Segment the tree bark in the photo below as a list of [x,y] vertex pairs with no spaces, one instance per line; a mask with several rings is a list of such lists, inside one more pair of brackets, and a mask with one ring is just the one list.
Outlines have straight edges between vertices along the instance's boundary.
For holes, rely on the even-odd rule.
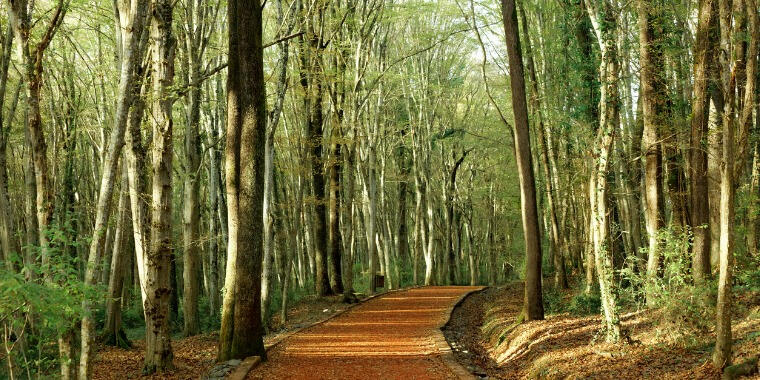
[[614,279],[614,266],[610,247],[607,204],[607,174],[609,166],[610,154],[614,139],[614,133],[619,121],[618,64],[616,36],[617,23],[611,4],[605,0],[600,11],[591,0],[586,0],[586,5],[602,54],[602,61],[600,67],[601,94],[600,105],[600,125],[597,135],[597,145],[595,149],[595,163],[592,171],[591,202],[592,233],[595,265],[599,282],[606,339],[609,343],[619,341],[621,332],[617,306],[617,291]]
[[[732,298],[732,283],[734,260],[735,187],[736,171],[737,153],[736,144],[740,142],[735,139],[737,125],[744,129],[751,120],[755,104],[756,92],[758,50],[757,43],[760,38],[760,26],[758,20],[756,0],[737,1],[732,4],[726,0],[719,0],[719,7],[721,35],[720,39],[721,53],[720,58],[722,91],[725,99],[722,122],[723,134],[723,159],[720,165],[721,172],[720,225],[720,250],[718,292],[716,316],[716,344],[712,359],[715,367],[723,368],[731,364],[733,339],[731,322]],[[735,36],[745,33],[738,22],[732,23],[732,17],[747,16],[749,21],[747,32],[749,36],[746,65],[740,65],[730,60],[739,59],[739,54],[730,55]],[[746,77],[741,108],[735,109],[735,102],[737,80],[740,76]],[[747,68],[746,72],[740,75],[735,71]],[[734,49],[742,49],[740,41]]]
[[[10,271],[14,270],[11,258],[15,255],[21,255],[21,249],[18,240],[13,237],[14,231],[14,221],[11,212],[8,177],[7,162],[7,145],[10,132],[10,122],[5,120],[1,111],[0,113],[0,249],[2,252],[0,259],[4,260],[6,268]],[[2,40],[2,55],[0,58],[0,110],[4,109],[6,91],[7,87],[8,71],[10,60],[12,54],[13,28],[10,24],[7,31]],[[19,91],[22,87],[19,85],[17,90],[10,110],[14,111],[19,97]],[[8,115],[13,115],[13,111]]]
[[525,275],[525,290],[522,317],[526,320],[542,320],[544,316],[541,282],[541,250],[536,199],[535,183],[531,153],[524,75],[518,28],[517,16],[514,0],[501,0],[501,6],[509,59],[510,76],[515,127],[514,132],[515,152],[520,182],[521,205],[524,241],[526,250]]
[[[642,141],[642,149],[645,153],[645,176],[644,180],[646,205],[645,215],[649,244],[647,272],[647,279],[650,283],[656,280],[659,270],[661,254],[658,239],[659,230],[663,227],[663,210],[664,206],[662,180],[662,156],[660,135],[667,117],[666,113],[667,89],[664,74],[658,71],[664,65],[661,43],[662,26],[656,16],[659,4],[654,0],[639,0],[639,23],[641,46],[641,81],[644,129]],[[654,300],[653,287],[647,287],[647,302],[649,306],[653,306]]]
[[711,24],[715,22],[712,17],[715,4],[713,0],[699,0],[699,13],[694,54],[695,59],[694,68],[694,84],[692,100],[690,155],[691,205],[691,219],[693,228],[692,259],[692,273],[696,281],[700,281],[710,277],[710,241],[711,237],[709,215],[707,138],[709,131],[709,103],[708,80],[709,58],[708,54],[711,36]]
[[229,240],[224,302],[217,360],[241,359],[255,355],[266,359],[263,341],[263,327],[261,319],[261,276],[263,249],[264,147],[266,133],[266,91],[265,87],[262,39],[262,4],[257,0],[250,2],[233,0],[228,2],[228,37],[229,41],[227,93],[228,104],[226,160],[225,164],[228,211]]
[[173,2],[169,0],[152,0],[150,38],[152,45],[151,51],[152,79],[151,115],[153,140],[152,149],[152,173],[151,226],[149,250],[145,258],[145,280],[142,286],[146,288],[146,298],[144,304],[146,327],[144,373],[164,372],[173,368],[173,354],[171,345],[169,304],[173,289],[170,283],[170,267],[173,260],[172,239],[172,147],[173,129],[171,89],[174,81],[174,62],[176,42],[172,32],[172,22]]

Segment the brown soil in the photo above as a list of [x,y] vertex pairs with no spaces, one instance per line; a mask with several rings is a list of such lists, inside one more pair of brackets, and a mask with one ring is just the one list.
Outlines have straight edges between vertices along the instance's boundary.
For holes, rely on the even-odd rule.
[[412,289],[384,295],[357,306],[335,318],[299,332],[285,340],[270,351],[268,360],[249,374],[248,379],[449,379],[456,378],[439,347],[437,338],[440,334],[439,326],[446,321],[450,309],[463,294],[478,288],[474,287],[427,287]]
[[[96,357],[93,363],[93,380],[114,380],[142,378],[147,379],[197,379],[216,365],[215,361],[217,350],[218,333],[214,332],[197,336],[173,340],[174,362],[176,369],[171,372],[158,375],[146,376],[141,375],[143,362],[144,342],[140,340],[134,341],[131,349],[123,349],[112,347],[98,347]],[[292,305],[288,310],[288,319],[284,324],[277,315],[270,322],[270,334],[265,335],[265,345],[278,340],[287,333],[323,319],[345,309],[350,305],[341,302],[342,296],[327,297],[322,299],[313,296],[309,296]]]
[[[489,289],[471,295],[454,311],[450,322],[444,329],[444,334],[454,350],[457,360],[480,378],[515,379],[521,378],[622,379],[720,379],[720,372],[712,366],[709,353],[714,336],[702,337],[702,344],[688,348],[678,344],[666,342],[659,336],[653,311],[622,314],[623,327],[629,332],[634,344],[613,345],[602,343],[591,343],[601,324],[599,316],[578,317],[567,314],[549,315],[546,320],[513,325],[522,305],[522,284],[515,284],[506,287]],[[750,356],[760,354],[760,313],[750,313],[734,321],[735,353],[734,363],[738,363]]]

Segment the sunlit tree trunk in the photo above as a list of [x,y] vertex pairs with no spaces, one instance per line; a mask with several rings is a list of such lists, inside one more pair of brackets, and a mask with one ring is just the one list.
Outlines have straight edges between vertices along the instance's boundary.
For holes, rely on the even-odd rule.
[[586,5],[602,54],[599,76],[601,81],[600,118],[600,126],[598,130],[592,173],[593,182],[590,190],[593,194],[590,204],[592,222],[592,231],[595,265],[599,282],[606,339],[609,342],[615,342],[620,339],[621,330],[617,307],[617,291],[614,279],[614,268],[610,244],[607,205],[607,175],[615,131],[619,122],[618,63],[616,39],[617,29],[616,20],[612,6],[608,0],[603,1],[601,10],[597,9],[597,4],[590,0],[586,0]]
[[150,119],[152,123],[152,168],[151,225],[149,248],[145,258],[145,277],[142,285],[145,289],[146,296],[144,306],[146,325],[144,373],[163,372],[173,368],[173,355],[171,343],[169,306],[172,289],[170,282],[170,269],[173,258],[172,237],[172,163],[173,147],[172,90],[174,79],[174,62],[176,42],[172,32],[172,21],[173,2],[169,0],[153,0],[151,14],[150,38],[151,42],[151,108]]
[[[641,79],[644,128],[642,142],[642,147],[645,157],[645,217],[649,242],[647,272],[647,278],[650,283],[656,279],[659,270],[661,254],[658,239],[659,230],[663,227],[663,210],[664,206],[662,180],[662,154],[660,137],[666,117],[667,88],[664,75],[661,71],[664,63],[660,39],[662,31],[662,26],[656,16],[660,4],[654,0],[639,0],[639,23],[641,46]],[[654,301],[652,292],[654,288],[650,287],[647,292],[647,302],[651,307]]]
[[262,35],[262,5],[258,0],[251,2],[232,0],[228,2],[228,37],[229,41],[227,95],[228,106],[226,160],[225,165],[228,208],[229,241],[227,249],[227,266],[221,328],[220,333],[217,360],[241,359],[254,355],[266,358],[263,342],[263,327],[261,319],[261,270],[263,254],[264,145],[266,134],[266,92],[264,78]]
[[[758,49],[757,44],[760,37],[760,26],[758,22],[757,4],[755,0],[737,1],[732,4],[726,0],[719,0],[720,28],[722,33],[720,39],[721,53],[720,57],[721,75],[721,83],[725,101],[722,121],[723,159],[720,165],[721,174],[720,223],[720,248],[716,330],[716,343],[713,355],[713,364],[720,369],[731,364],[732,356],[732,283],[734,260],[734,238],[736,178],[743,163],[741,151],[735,148],[740,141],[735,140],[737,125],[741,128],[740,139],[751,122],[755,105],[757,74],[756,70]],[[735,60],[740,60],[742,55],[736,52],[732,53],[732,44],[735,50],[742,49],[741,43],[734,40],[735,36],[746,33],[749,37],[747,44],[746,65],[738,65]],[[737,81],[737,77],[743,77],[746,81],[743,85],[743,96],[740,100],[741,108],[735,108],[734,100],[736,95],[735,86],[742,87]],[[747,17],[749,21],[746,31],[742,29],[742,23],[738,21],[732,23],[732,17]],[[740,75],[735,71],[745,68],[746,72]]]

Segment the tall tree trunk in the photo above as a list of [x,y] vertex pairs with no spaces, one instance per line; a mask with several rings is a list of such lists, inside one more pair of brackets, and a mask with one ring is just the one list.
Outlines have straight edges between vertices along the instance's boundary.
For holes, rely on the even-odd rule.
[[[190,336],[200,333],[200,323],[198,313],[200,251],[199,202],[200,169],[201,157],[199,132],[200,126],[201,85],[191,85],[200,81],[201,62],[197,59],[192,59],[189,65],[191,88],[188,93],[189,99],[187,125],[184,138],[185,168],[183,179],[182,232],[183,240],[183,315],[184,319],[183,336]],[[198,55],[197,48],[192,48],[187,54],[192,57]]]
[[354,280],[353,269],[355,257],[355,235],[356,237],[355,228],[356,219],[354,216],[354,209],[356,206],[354,200],[355,176],[355,160],[356,150],[352,144],[347,144],[348,153],[345,157],[346,176],[344,180],[345,186],[344,190],[345,200],[343,210],[345,210],[343,215],[344,223],[348,225],[346,231],[343,235],[348,243],[348,248],[344,253],[345,270],[343,274],[343,285],[344,289],[343,296],[343,302],[356,302],[356,297],[354,294],[353,284]]
[[700,281],[710,277],[710,241],[711,237],[709,215],[707,138],[709,131],[709,105],[708,80],[709,58],[708,54],[709,46],[709,40],[715,37],[710,34],[711,24],[716,21],[712,19],[714,0],[699,0],[699,14],[694,51],[694,84],[692,100],[690,155],[691,205],[691,220],[693,228],[692,259],[692,273],[696,281]]
[[526,320],[540,320],[544,318],[541,282],[541,250],[534,175],[531,154],[524,74],[520,44],[516,9],[514,0],[501,0],[501,7],[508,51],[512,97],[512,102],[515,124],[514,132],[515,152],[520,182],[521,205],[524,241],[526,250],[525,273],[525,290],[522,317]]
[[[13,237],[14,231],[14,221],[12,216],[10,202],[7,163],[7,147],[10,130],[10,122],[4,120],[2,111],[0,114],[0,252],[0,260],[4,260],[6,268],[11,271],[14,269],[11,261],[12,255],[19,255],[22,253],[17,239]],[[6,88],[7,88],[8,71],[10,60],[12,54],[13,28],[9,24],[7,32],[2,38],[2,55],[0,58],[0,110],[4,110]],[[22,86],[19,85],[11,105],[11,110],[14,111],[19,98],[19,92]],[[14,115],[10,111],[9,115]]]
[[265,87],[262,39],[262,4],[257,0],[250,2],[231,0],[228,4],[228,37],[229,41],[227,93],[228,104],[226,160],[225,165],[228,200],[229,240],[224,302],[217,360],[224,361],[234,358],[239,359],[254,355],[266,358],[263,342],[263,327],[261,319],[261,271],[263,252],[264,144],[266,134],[266,91]]
[[[30,39],[32,29],[31,8],[27,0],[12,1],[9,10],[9,16],[17,43],[17,51],[24,68],[22,75],[26,85],[26,126],[31,144],[31,154],[34,170],[36,191],[35,196],[35,202],[39,245],[41,252],[44,275],[48,276],[49,253],[48,229],[52,218],[54,208],[52,189],[50,185],[50,173],[47,155],[47,147],[43,130],[40,106],[44,53],[58,30],[68,9],[62,0],[58,1],[51,18],[44,33],[37,44],[32,46]],[[63,378],[71,375],[67,373],[62,373]]]
[[[663,211],[664,205],[662,183],[662,156],[660,136],[667,117],[666,113],[667,91],[664,73],[657,71],[661,69],[664,63],[661,43],[662,25],[656,14],[662,11],[657,9],[661,4],[655,0],[639,0],[639,21],[641,48],[641,81],[644,129],[642,141],[642,149],[645,153],[645,188],[646,208],[645,215],[649,244],[647,272],[647,279],[650,283],[656,280],[659,270],[661,254],[658,239],[658,232],[663,225]],[[652,307],[654,300],[653,287],[648,287],[647,296],[647,303]]]
[[615,130],[619,124],[618,61],[616,40],[617,28],[616,19],[609,1],[605,0],[600,11],[591,0],[586,0],[586,5],[602,54],[602,61],[600,67],[601,94],[600,105],[600,126],[598,130],[595,163],[592,172],[593,183],[589,192],[593,193],[590,204],[591,210],[594,257],[599,283],[603,314],[603,320],[607,342],[614,342],[618,341],[621,333],[617,305],[617,291],[614,279],[614,268],[609,235],[607,204],[607,177]]
[[[222,234],[220,215],[222,192],[220,188],[221,184],[221,153],[218,147],[219,142],[218,127],[222,119],[220,110],[214,110],[212,120],[206,131],[208,158],[209,163],[208,170],[209,206],[209,231],[210,235],[208,252],[209,280],[209,308],[212,316],[217,316],[219,311],[220,303],[219,269],[220,265],[220,247],[226,246]],[[222,91],[217,90],[216,102],[222,102]],[[215,87],[220,87],[219,81],[215,81]]]
[[163,372],[173,368],[173,356],[171,344],[169,304],[173,289],[170,283],[170,267],[173,260],[172,239],[172,146],[173,130],[172,107],[173,100],[171,92],[174,80],[174,62],[176,42],[172,32],[172,24],[173,2],[169,0],[152,0],[150,38],[152,44],[151,51],[152,79],[151,115],[153,140],[152,152],[151,232],[149,250],[146,256],[145,280],[142,285],[146,290],[146,299],[144,303],[146,326],[144,373]]
[[[720,250],[718,291],[716,323],[716,342],[713,358],[713,365],[721,369],[731,364],[733,339],[731,322],[732,306],[732,282],[734,261],[735,183],[739,168],[743,165],[742,152],[736,149],[737,140],[735,138],[737,124],[744,132],[751,122],[756,98],[758,39],[760,39],[760,24],[758,20],[757,5],[755,0],[737,1],[732,4],[726,0],[719,0],[719,7],[721,35],[720,39],[721,53],[720,57],[721,75],[721,82],[725,101],[722,121],[723,135],[723,159],[721,163],[720,234]],[[739,65],[735,60],[741,60],[742,54],[731,54],[732,43],[736,50],[743,49],[742,42],[735,42],[736,35],[749,34],[746,65]],[[738,76],[746,79],[740,108],[735,108],[734,100],[736,95],[735,86],[742,88],[742,84],[736,83]],[[742,29],[741,22],[737,21],[732,23],[732,17],[748,17],[749,25],[746,31]],[[746,68],[746,72],[741,74],[736,72]],[[739,116],[737,121],[735,113]]]
[[[9,20],[12,26],[17,43],[17,52],[23,67],[22,77],[26,84],[25,99],[26,106],[25,115],[25,132],[29,142],[34,179],[34,194],[36,215],[36,228],[31,234],[39,239],[30,246],[39,245],[44,276],[46,281],[50,281],[49,274],[50,243],[48,239],[49,226],[52,220],[54,206],[46,144],[40,108],[41,90],[43,79],[43,61],[44,53],[62,23],[68,7],[62,0],[58,1],[40,41],[34,46],[30,41],[33,26],[32,21],[33,2],[30,7],[29,0],[10,1]],[[77,367],[70,364],[74,362],[72,344],[73,330],[63,331],[59,337],[60,374],[62,379],[67,380],[75,377]]]

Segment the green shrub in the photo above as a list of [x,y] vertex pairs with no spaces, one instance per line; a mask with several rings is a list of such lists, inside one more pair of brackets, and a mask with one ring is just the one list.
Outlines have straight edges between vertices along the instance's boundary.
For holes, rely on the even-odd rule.
[[544,311],[548,314],[554,314],[562,312],[564,307],[563,306],[562,295],[559,290],[552,286],[544,288],[543,294],[542,299],[543,297]]
[[[58,361],[56,341],[63,333],[77,329],[77,322],[82,318],[83,312],[82,303],[87,300],[96,306],[103,297],[103,288],[86,286],[80,278],[80,269],[85,265],[77,258],[76,249],[81,242],[71,240],[67,229],[52,226],[47,233],[50,244],[48,251],[49,262],[44,266],[35,263],[42,262],[40,257],[24,266],[21,259],[15,254],[11,255],[14,269],[8,270],[5,265],[0,266],[0,327],[14,332],[14,339],[23,332],[25,339],[25,345],[13,345],[10,335],[1,334],[0,343],[13,348],[9,358],[3,359],[4,364],[11,361],[23,373],[37,374],[42,377],[54,372]],[[36,255],[40,256],[40,250],[36,247],[30,247]],[[33,282],[28,279],[31,273],[37,277]],[[95,320],[99,319],[98,315],[94,314]],[[30,321],[34,321],[33,329]]]
[[[659,231],[658,236],[661,252],[661,275],[648,280],[645,271],[636,272],[632,269],[635,265],[627,265],[621,272],[621,280],[630,282],[630,286],[622,290],[621,299],[634,303],[641,309],[653,308],[658,310],[658,333],[666,335],[676,340],[688,343],[695,343],[698,336],[704,336],[714,325],[714,310],[717,291],[714,281],[696,285],[691,274],[691,235],[690,230],[679,232],[666,228]],[[650,305],[646,304],[646,293],[650,296]],[[640,268],[645,268],[645,265],[636,265]]]
[[740,289],[753,292],[760,292],[760,257],[752,257],[748,255],[740,255],[736,257],[737,266],[736,275],[736,284]]
[[601,309],[601,302],[600,295],[597,293],[587,294],[584,292],[574,296],[571,300],[566,310],[572,314],[582,316],[594,314],[598,314]]

